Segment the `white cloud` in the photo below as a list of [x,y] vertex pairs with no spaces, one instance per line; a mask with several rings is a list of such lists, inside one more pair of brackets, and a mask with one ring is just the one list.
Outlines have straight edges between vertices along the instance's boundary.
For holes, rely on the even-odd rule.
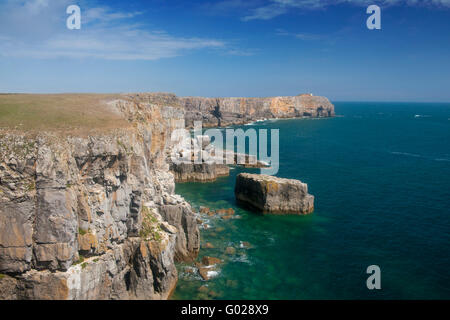
[[251,14],[242,18],[243,21],[258,20],[256,19],[263,20],[269,20],[273,18],[286,13],[288,8],[287,9],[286,5],[281,5],[277,3],[275,3],[270,5],[257,8],[253,10]]
[[48,7],[49,1],[50,0],[28,0],[30,1],[26,1],[23,8],[32,14],[37,14],[43,9],[47,7]]
[[29,0],[25,2],[17,0],[7,0],[0,5],[0,56],[40,58],[91,58],[117,60],[153,60],[178,56],[184,54],[188,51],[203,49],[220,49],[229,50],[224,42],[220,40],[195,37],[184,37],[174,36],[160,30],[151,31],[142,24],[135,23],[130,19],[139,16],[142,12],[118,12],[106,7],[88,7],[80,4],[82,12],[82,30],[67,30],[65,22],[68,16],[65,11],[66,6],[70,4],[71,0],[60,0],[55,3],[48,0]]
[[113,12],[110,8],[106,7],[97,7],[93,8],[86,9],[83,15],[83,23],[85,24],[93,22],[99,23],[100,22],[105,23],[110,22],[116,20],[130,19],[142,14],[144,12]]
[[241,18],[242,21],[259,20],[268,20],[279,16],[285,14],[290,10],[296,9],[309,10],[314,10],[324,8],[331,5],[337,5],[346,3],[361,6],[365,6],[376,3],[382,6],[404,5],[413,6],[431,6],[450,7],[450,0],[384,0],[380,1],[368,0],[295,0],[271,0],[264,5],[258,6],[250,11],[251,13]]
[[320,40],[324,38],[324,36],[323,35],[308,33],[295,33],[289,32],[283,29],[277,29],[276,31],[276,35],[283,36],[290,36],[301,40],[308,41]]

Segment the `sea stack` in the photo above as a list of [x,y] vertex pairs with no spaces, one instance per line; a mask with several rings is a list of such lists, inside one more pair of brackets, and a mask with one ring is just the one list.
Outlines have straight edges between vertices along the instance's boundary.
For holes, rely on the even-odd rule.
[[236,177],[235,196],[239,204],[249,207],[265,214],[296,214],[300,215],[312,213],[314,209],[314,196],[308,193],[308,185],[298,180],[281,178],[267,175],[257,174],[241,173]]

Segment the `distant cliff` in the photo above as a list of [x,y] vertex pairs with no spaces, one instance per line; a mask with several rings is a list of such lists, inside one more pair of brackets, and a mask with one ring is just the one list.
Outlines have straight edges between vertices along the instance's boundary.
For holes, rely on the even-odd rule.
[[242,124],[261,119],[284,118],[313,117],[329,117],[334,116],[334,107],[327,98],[303,94],[298,96],[284,97],[256,98],[211,98],[189,97],[180,98],[180,103],[184,108],[186,113],[185,117],[187,126],[192,126],[194,121],[203,121],[203,126],[225,126],[238,124]]
[[302,94],[295,96],[278,97],[256,98],[215,98],[193,97],[179,97],[173,94],[167,93],[138,94],[137,97],[140,100],[162,106],[166,105],[177,106],[185,110],[185,119],[187,127],[192,127],[194,121],[202,121],[204,127],[209,127],[235,125],[242,124],[262,119],[285,118],[316,117],[332,117],[335,115],[334,106],[327,98],[308,94]]

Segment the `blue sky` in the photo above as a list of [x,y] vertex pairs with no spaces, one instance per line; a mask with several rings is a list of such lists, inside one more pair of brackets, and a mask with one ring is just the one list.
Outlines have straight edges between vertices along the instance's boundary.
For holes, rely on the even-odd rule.
[[[450,0],[395,0],[377,1],[355,0],[225,0],[221,1],[153,0],[106,1],[68,0],[0,0],[0,92],[58,93],[63,92],[121,92],[166,91],[180,95],[215,96],[265,96],[294,95],[305,92],[326,96],[333,100],[396,101],[450,101]],[[72,3],[81,7],[82,30],[67,30],[66,25],[66,7]],[[374,3],[381,7],[382,30],[368,30],[366,26],[366,7]]]

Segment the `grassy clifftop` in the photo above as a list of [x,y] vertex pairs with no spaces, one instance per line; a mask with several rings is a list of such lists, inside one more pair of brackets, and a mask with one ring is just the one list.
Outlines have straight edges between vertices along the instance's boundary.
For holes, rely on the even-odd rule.
[[81,132],[89,130],[102,130],[128,126],[129,124],[108,102],[121,98],[123,99],[122,95],[104,94],[0,94],[0,129],[26,131],[76,131]]

